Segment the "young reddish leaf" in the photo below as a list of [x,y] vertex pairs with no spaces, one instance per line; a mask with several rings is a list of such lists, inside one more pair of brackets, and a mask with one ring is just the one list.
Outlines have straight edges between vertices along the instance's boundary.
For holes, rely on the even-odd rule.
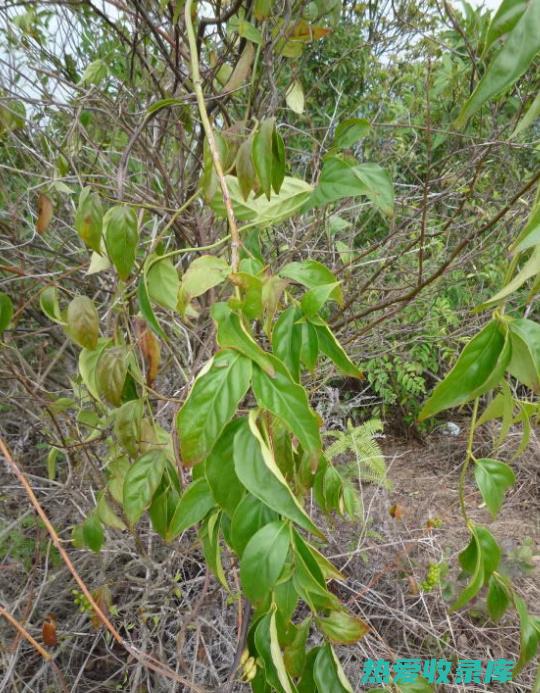
[[159,370],[161,353],[160,344],[154,333],[144,326],[140,334],[139,341],[142,353],[146,366],[146,380],[148,387],[152,386],[157,376]]
[[55,647],[58,643],[56,627],[56,619],[54,614],[50,613],[44,621],[42,627],[42,637],[44,644],[50,647]]
[[41,192],[38,199],[38,214],[36,224],[36,230],[41,236],[47,229],[52,219],[53,213],[53,206],[51,200]]

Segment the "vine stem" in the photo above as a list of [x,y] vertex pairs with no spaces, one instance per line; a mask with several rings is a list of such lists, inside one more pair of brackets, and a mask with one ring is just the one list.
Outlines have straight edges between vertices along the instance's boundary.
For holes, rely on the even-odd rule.
[[[26,476],[12,456],[4,440],[0,436],[0,451],[23,487],[32,505],[43,522],[50,536],[62,559],[94,611],[98,619],[106,628],[117,643],[144,666],[170,679],[186,686],[197,693],[205,693],[203,689],[193,684],[180,676],[166,665],[153,657],[139,650],[126,641],[116,629],[107,616],[97,603],[83,580],[78,573],[48,517],[38,500]],[[1,614],[6,617],[6,612]]]
[[185,7],[185,21],[189,47],[191,68],[193,84],[201,120],[211,154],[214,167],[219,180],[227,216],[231,238],[231,265],[234,272],[238,272],[240,259],[239,255],[241,244],[240,237],[227,184],[219,156],[212,126],[209,119],[202,87],[196,39],[192,17],[192,10],[193,0],[187,0]]
[[467,445],[466,457],[461,472],[459,482],[459,499],[461,512],[467,526],[469,526],[469,520],[465,503],[465,483],[467,471],[471,460],[474,460],[473,448],[474,436],[479,405],[479,398],[477,397],[474,403]]

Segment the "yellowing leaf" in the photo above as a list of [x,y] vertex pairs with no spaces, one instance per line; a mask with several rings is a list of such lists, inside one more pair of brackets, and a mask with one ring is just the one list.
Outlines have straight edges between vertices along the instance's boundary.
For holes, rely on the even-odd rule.
[[53,213],[53,206],[51,201],[45,194],[40,194],[38,200],[38,214],[36,224],[36,230],[41,236],[47,229],[52,219]]

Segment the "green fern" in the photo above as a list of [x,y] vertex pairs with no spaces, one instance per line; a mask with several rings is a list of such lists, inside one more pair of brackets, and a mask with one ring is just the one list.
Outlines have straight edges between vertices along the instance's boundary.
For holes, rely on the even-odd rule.
[[326,457],[330,462],[338,456],[350,451],[355,454],[356,464],[348,464],[344,471],[349,475],[357,474],[360,481],[373,483],[385,488],[390,488],[391,484],[387,477],[387,470],[382,451],[376,437],[383,429],[383,423],[378,419],[371,419],[357,426],[353,426],[350,419],[347,423],[347,431],[330,431],[326,433],[336,439],[325,451]]

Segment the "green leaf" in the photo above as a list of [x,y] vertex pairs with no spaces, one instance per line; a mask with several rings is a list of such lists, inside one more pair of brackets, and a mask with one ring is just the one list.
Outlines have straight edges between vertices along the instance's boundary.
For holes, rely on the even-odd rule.
[[56,477],[57,461],[60,454],[60,450],[54,447],[50,447],[47,457],[47,466],[48,478],[55,481]]
[[125,403],[114,412],[114,434],[130,456],[134,457],[137,454],[141,440],[141,422],[143,414],[144,405],[142,400],[133,400]]
[[240,501],[234,513],[231,523],[231,535],[232,547],[239,556],[242,554],[251,537],[261,528],[265,525],[277,519],[277,514],[270,508],[256,497],[248,492]]
[[350,359],[328,325],[320,318],[316,320],[310,320],[315,329],[318,341],[318,347],[327,357],[331,359],[338,369],[349,376],[361,379],[364,377],[362,372]]
[[122,399],[122,395],[128,370],[128,355],[125,347],[113,347],[101,351],[95,369],[95,379],[96,389],[100,397],[104,397],[107,402],[114,406],[120,406]]
[[[272,687],[272,691],[276,691],[279,693],[293,693],[287,677],[285,687],[282,686],[281,678],[274,663],[275,658],[279,663],[279,654],[274,651],[276,644],[276,637],[272,637],[271,626],[272,618],[274,612],[266,614],[260,619],[255,628],[254,641],[255,646],[264,667],[264,672],[266,684]],[[283,677],[284,665],[281,674]],[[265,693],[268,689],[264,688]],[[279,652],[279,643],[277,646]]]
[[507,370],[523,384],[536,392],[540,392],[540,325],[532,320],[523,318],[513,320],[509,323],[509,327],[512,350],[512,356]]
[[78,367],[81,378],[86,387],[90,393],[97,401],[100,397],[96,380],[96,376],[97,364],[103,352],[110,344],[110,340],[106,338],[100,338],[98,342],[96,349],[92,350],[82,349],[79,355]]
[[319,342],[317,332],[312,323],[306,321],[301,325],[302,331],[302,342],[300,354],[300,360],[305,367],[310,371],[313,371],[316,367],[319,354]]
[[77,296],[69,303],[67,311],[67,329],[69,336],[73,338],[76,343],[87,349],[92,350],[97,347],[99,334],[99,317],[94,303],[89,297],[80,295]]
[[283,311],[278,319],[275,323],[272,330],[272,351],[285,365],[296,382],[299,382],[300,374],[300,354],[302,346],[302,325],[297,322],[301,317],[301,311],[294,306],[290,306]]
[[303,387],[293,381],[287,369],[279,359],[269,356],[273,365],[275,373],[274,377],[270,377],[254,363],[252,388],[259,405],[279,417],[299,440],[305,452],[311,457],[317,457],[320,452],[322,446],[319,429],[319,421],[317,416],[310,406],[306,391]]
[[127,530],[125,523],[117,516],[107,501],[105,493],[101,491],[96,508],[96,513],[100,521],[106,526],[122,531]]
[[217,326],[217,343],[224,348],[229,348],[239,352],[250,359],[272,377],[275,375],[275,369],[271,355],[268,354],[262,350],[245,328],[238,315],[232,311],[226,303],[218,302],[213,305],[211,309],[211,314]]
[[228,515],[232,518],[245,491],[236,474],[234,466],[233,449],[234,437],[242,422],[242,419],[235,419],[227,425],[205,462],[205,475],[216,503],[222,507]]
[[[244,200],[237,177],[227,175],[226,179],[235,214],[239,221],[245,222],[264,228],[282,222],[300,210],[309,198],[313,187],[301,179],[285,176],[279,194],[272,195],[270,200],[261,195],[257,197],[251,192],[248,199]],[[222,218],[226,218],[226,210],[221,193],[216,193],[212,199],[211,205],[217,215]]]
[[521,17],[526,8],[528,3],[523,0],[503,0],[494,14],[491,19],[486,36],[485,47],[486,51],[496,40],[513,29]]
[[155,493],[160,485],[166,463],[165,454],[160,450],[155,449],[146,453],[130,466],[125,476],[123,486],[123,503],[125,516],[132,528],[138,522],[145,510],[149,508]]
[[171,541],[187,529],[200,522],[215,505],[207,480],[203,478],[200,478],[190,484],[188,488],[182,493],[167,532],[167,540]]
[[202,255],[191,263],[182,278],[182,290],[190,299],[200,296],[210,289],[222,283],[227,277],[232,270],[225,259],[211,255]]
[[540,203],[538,200],[532,209],[526,224],[513,244],[511,249],[515,253],[523,252],[523,251],[536,246],[540,243]]
[[10,297],[5,293],[0,291],[0,337],[5,330],[6,330],[10,323],[13,313],[13,305]]
[[455,124],[456,129],[464,127],[470,117],[476,113],[484,104],[492,98],[507,91],[527,69],[540,49],[540,32],[536,29],[540,24],[540,1],[532,0],[527,7],[493,59],[475,89],[462,108]]
[[222,515],[221,511],[216,511],[209,515],[208,519],[204,522],[199,530],[199,534],[203,547],[204,557],[211,571],[217,578],[221,585],[228,591],[230,591],[223,569],[221,557],[220,538],[220,532],[222,519]]
[[139,236],[138,231],[137,217],[133,208],[125,206],[117,206],[108,210],[103,217],[103,229],[106,247],[110,259],[117,271],[121,280],[127,280],[135,261],[137,245]]
[[286,165],[285,158],[285,147],[283,139],[275,127],[272,136],[272,154],[273,158],[272,167],[272,187],[276,195],[280,193],[285,177],[285,169]]
[[319,536],[323,536],[319,529],[315,526],[291,490],[257,428],[253,411],[249,416],[249,424],[244,422],[236,434],[234,441],[234,459],[236,474],[241,482],[249,492],[272,509],[297,523],[301,527]]
[[283,655],[284,663],[287,670],[291,676],[296,677],[301,676],[305,666],[307,649],[307,640],[309,635],[311,623],[311,616],[307,616],[297,628],[292,642],[285,647]]
[[145,269],[146,285],[149,297],[156,303],[165,308],[176,310],[178,299],[178,293],[180,285],[178,274],[170,258],[159,259],[159,256],[152,254],[147,259],[145,263]]
[[361,619],[343,611],[331,611],[328,616],[316,618],[317,624],[323,633],[331,640],[338,643],[353,644],[363,637],[369,630],[369,626]]
[[273,587],[282,572],[288,554],[290,537],[288,524],[283,521],[276,521],[264,526],[253,535],[245,548],[240,561],[240,578],[244,592],[250,601],[256,602],[264,598]]
[[178,491],[174,488],[167,486],[164,490],[156,492],[148,512],[154,530],[165,540],[167,540],[168,530],[179,502],[180,498]]
[[336,288],[340,286],[340,282],[333,282],[335,283],[317,286],[307,291],[301,299],[301,306],[304,313],[308,318],[315,317],[328,300],[330,300],[335,292]]
[[102,59],[97,59],[87,65],[79,82],[82,85],[97,85],[105,79],[109,75],[109,70],[106,62]]
[[105,540],[105,538],[102,526],[96,512],[93,512],[87,517],[82,525],[82,537],[85,544],[94,552],[98,553],[101,549]]
[[248,138],[239,147],[236,158],[235,163],[237,178],[241,194],[244,201],[248,199],[250,192],[255,189],[256,177],[256,172],[252,157],[252,138]]
[[314,664],[313,671],[313,677],[317,686],[318,691],[326,693],[352,693],[352,688],[344,673],[338,660],[331,646],[328,644],[321,648],[317,654]]
[[510,137],[512,139],[523,132],[536,122],[536,121],[540,116],[540,92],[539,92],[529,107],[525,114],[520,120]]
[[385,215],[392,216],[394,209],[394,192],[392,182],[387,172],[377,164],[369,163],[360,163],[339,157],[334,156],[326,159],[323,166],[318,185],[306,205],[306,210],[321,207],[345,198],[365,196]]
[[520,655],[513,672],[515,676],[522,670],[526,663],[533,659],[537,651],[540,640],[540,620],[529,614],[525,602],[520,598],[514,595],[514,603],[520,619]]
[[343,295],[341,287],[336,277],[330,269],[318,261],[312,260],[307,260],[300,262],[292,262],[287,264],[280,270],[279,275],[290,279],[310,289],[330,284],[336,284],[330,296],[340,304],[343,304]]
[[510,602],[509,593],[509,589],[505,578],[495,573],[490,576],[488,585],[487,604],[488,612],[493,621],[498,621],[505,612]]
[[103,217],[103,209],[100,197],[97,193],[92,192],[91,188],[85,186],[80,194],[74,225],[79,236],[86,246],[100,255],[101,249],[101,244]]
[[59,324],[63,325],[67,324],[61,312],[58,299],[58,295],[56,287],[50,286],[44,289],[40,294],[40,306],[43,313],[53,321]]
[[363,118],[350,118],[340,123],[336,128],[334,136],[334,146],[343,149],[349,148],[361,139],[367,136],[370,130],[370,125],[368,120]]
[[304,91],[301,83],[298,79],[294,79],[288,86],[285,97],[287,106],[296,114],[302,114],[304,111]]
[[471,527],[471,538],[469,544],[459,555],[459,560],[463,570],[471,575],[469,583],[452,605],[452,610],[456,610],[462,607],[477,595],[483,585],[487,583],[491,575],[497,568],[501,557],[500,549],[492,535],[485,527]]
[[258,131],[253,138],[252,149],[252,158],[261,188],[269,202],[271,198],[272,178],[272,163],[273,159],[272,146],[273,134],[275,123],[274,118],[267,118],[262,121]]
[[516,275],[505,287],[486,302],[482,304],[481,308],[485,308],[491,306],[499,301],[506,298],[521,287],[526,281],[540,273],[540,244],[534,250],[519,272]]
[[148,294],[144,274],[139,281],[137,292],[139,307],[142,314],[149,326],[156,335],[166,340],[166,335],[160,325],[153,311]]
[[420,421],[434,415],[443,410],[460,405],[483,394],[498,384],[502,377],[510,360],[511,354],[510,340],[507,331],[503,334],[503,328],[497,320],[492,320],[466,346],[459,357],[455,365],[442,382],[438,384],[431,396],[424,405],[419,416]]
[[509,465],[494,459],[487,458],[475,459],[474,473],[477,484],[483,499],[493,518],[495,518],[503,502],[505,492],[515,481],[515,474]]
[[184,464],[191,466],[203,461],[210,453],[225,426],[234,415],[239,404],[246,394],[251,378],[251,361],[237,352],[227,349],[217,353],[197,377],[187,399],[177,414],[176,426],[180,442],[180,450]]

